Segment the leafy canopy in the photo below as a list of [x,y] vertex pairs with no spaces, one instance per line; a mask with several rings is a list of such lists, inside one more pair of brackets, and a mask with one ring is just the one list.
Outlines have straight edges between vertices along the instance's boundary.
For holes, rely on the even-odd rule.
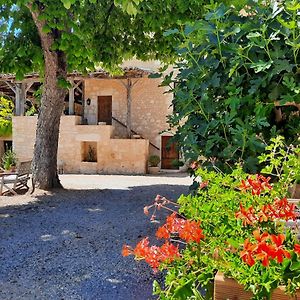
[[99,65],[109,70],[116,70],[116,66],[120,64],[125,59],[135,56],[140,59],[158,59],[168,62],[174,59],[174,51],[172,45],[175,37],[163,37],[163,31],[169,28],[196,18],[202,10],[202,1],[191,0],[187,1],[178,0],[174,1],[110,0],[42,0],[38,1],[26,0],[12,1],[0,0],[0,24],[1,28],[0,71],[5,73],[14,72],[19,79],[25,74],[32,71],[43,72],[44,66],[41,43],[31,15],[30,10],[38,14],[38,18],[43,24],[43,32],[51,35],[54,39],[51,50],[56,51],[61,51],[67,55],[68,70],[84,72],[92,70]]
[[274,102],[283,105],[288,102],[300,103],[300,58],[299,54],[300,44],[300,7],[298,1],[286,1],[282,3],[266,3],[261,4],[254,2],[241,11],[231,6],[213,4],[206,7],[204,18],[188,24],[183,28],[176,28],[165,33],[166,36],[173,35],[185,40],[176,48],[180,59],[176,67],[178,74],[174,80],[172,75],[166,77],[164,83],[170,86],[175,95],[173,102],[175,111],[169,120],[171,127],[177,130],[177,137],[186,155],[195,159],[200,155],[204,155],[224,170],[241,160],[246,170],[254,172],[257,168],[257,157],[271,138],[279,133],[285,136],[288,143],[297,143],[300,132],[300,122],[296,107],[282,107],[282,120],[276,121],[275,117]]

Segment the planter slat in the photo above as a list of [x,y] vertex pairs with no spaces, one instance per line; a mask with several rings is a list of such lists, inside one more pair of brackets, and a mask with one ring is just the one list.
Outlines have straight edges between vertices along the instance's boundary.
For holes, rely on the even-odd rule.
[[[214,286],[214,300],[250,300],[253,295],[251,292],[244,291],[243,286],[239,284],[233,279],[224,277],[223,273],[219,272],[215,275]],[[300,291],[297,292],[295,297],[291,297],[287,296],[284,292],[284,287],[278,287],[273,293],[271,299],[274,300],[293,300],[300,299]]]

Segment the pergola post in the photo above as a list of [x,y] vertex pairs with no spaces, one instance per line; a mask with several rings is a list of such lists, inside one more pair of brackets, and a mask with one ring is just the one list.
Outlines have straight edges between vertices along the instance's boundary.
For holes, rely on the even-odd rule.
[[30,88],[32,86],[33,82],[23,82],[25,81],[14,83],[6,81],[6,83],[11,89],[15,94],[15,115],[18,116],[23,116],[25,113],[25,104],[27,92]]
[[74,115],[74,110],[75,94],[74,81],[70,81],[71,85],[72,85],[69,89],[69,115]]
[[15,114],[16,116],[20,116],[21,114],[21,110],[22,94],[22,84],[20,83],[16,83],[15,88]]
[[82,82],[81,80],[79,81],[75,84],[73,80],[70,80],[71,85],[72,85],[69,89],[69,115],[74,115],[75,113],[74,104],[75,106],[75,90],[78,89],[82,94],[82,90],[79,87],[79,86]]
[[132,104],[132,91],[133,87],[137,84],[138,80],[138,79],[133,83],[131,78],[127,78],[127,83],[125,83],[122,81],[121,81],[123,85],[126,89],[127,108],[126,120],[126,124],[127,138],[131,138],[132,134],[132,117],[131,119],[132,112],[132,108],[131,110]]

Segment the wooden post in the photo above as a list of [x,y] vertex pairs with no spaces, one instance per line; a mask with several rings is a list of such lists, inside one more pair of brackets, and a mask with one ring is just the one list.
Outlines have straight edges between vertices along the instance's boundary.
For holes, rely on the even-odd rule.
[[69,90],[69,115],[74,115],[75,113],[75,91],[76,89],[83,94],[83,92],[80,88],[79,86],[82,82],[82,80],[80,80],[75,84],[74,80],[70,80],[70,82],[72,86]]
[[25,81],[19,82],[14,84],[11,82],[6,81],[6,83],[11,89],[15,94],[15,115],[17,116],[21,116],[25,114],[25,104],[27,92],[30,88],[34,82],[35,81],[23,82]]
[[74,92],[75,90],[74,85],[74,81],[70,81],[72,85],[71,89],[70,87],[69,90],[69,115],[74,115],[74,100],[75,102],[74,96]]
[[20,114],[18,115],[23,116],[24,116],[25,112],[25,106],[27,90],[27,84],[24,82],[21,83],[20,96],[19,110]]
[[132,134],[131,116],[132,112],[131,113],[132,95],[132,88],[137,84],[138,80],[138,79],[133,83],[131,79],[132,78],[127,78],[127,83],[125,83],[122,81],[121,81],[123,85],[126,89],[127,108],[126,120],[126,124],[127,138],[131,138]]
[[20,83],[16,83],[16,87],[15,91],[16,89],[15,96],[15,114],[16,116],[20,116],[21,114],[21,110],[22,94],[22,84]]

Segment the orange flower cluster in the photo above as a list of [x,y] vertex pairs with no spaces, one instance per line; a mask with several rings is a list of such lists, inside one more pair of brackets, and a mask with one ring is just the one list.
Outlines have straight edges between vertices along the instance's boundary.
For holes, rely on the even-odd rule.
[[256,174],[255,178],[249,176],[247,180],[242,180],[240,188],[241,189],[245,191],[247,190],[251,190],[253,196],[254,195],[260,195],[262,191],[269,190],[273,189],[269,182],[271,178],[270,177],[266,178],[264,176]]
[[122,253],[123,256],[134,255],[138,259],[143,259],[152,267],[154,271],[157,271],[161,263],[166,262],[172,262],[175,258],[180,257],[178,246],[177,247],[167,241],[160,247],[158,246],[149,246],[149,241],[148,236],[138,243],[134,249],[129,246],[125,245],[123,246]]
[[171,234],[177,233],[181,239],[189,243],[190,242],[195,242],[199,243],[204,237],[202,229],[200,227],[200,222],[198,222],[181,218],[176,217],[176,213],[172,213],[167,219],[165,224],[163,226],[159,227],[155,235],[159,238],[167,239],[171,237]]
[[[180,257],[179,248],[168,241],[167,241],[161,246],[149,246],[149,241],[148,236],[138,243],[134,249],[128,245],[124,245],[122,251],[122,256],[134,255],[138,259],[143,259],[152,267],[154,271],[157,271],[161,263],[167,262],[171,262],[177,258]],[[166,222],[163,226],[159,227],[156,233],[156,237],[164,239],[169,239],[171,236],[171,234],[177,233],[181,239],[187,242],[195,242],[199,243],[204,236],[200,227],[200,222],[192,221],[177,217],[177,213],[173,213],[167,217]]]
[[273,204],[267,204],[262,206],[259,212],[255,212],[253,207],[245,209],[240,202],[240,210],[235,213],[235,217],[242,220],[244,226],[251,225],[257,222],[262,222],[273,221],[277,219],[290,220],[295,220],[298,215],[295,210],[296,207],[295,204],[290,204],[286,198],[282,198],[284,199],[279,199],[275,200]]
[[285,251],[283,243],[285,239],[284,234],[275,235],[271,235],[266,232],[260,234],[259,230],[254,230],[253,235],[256,241],[255,243],[250,243],[249,238],[245,240],[244,245],[244,249],[241,251],[240,256],[244,262],[250,266],[254,265],[256,261],[261,261],[263,266],[268,266],[270,262],[270,259],[275,260],[279,263],[282,263],[284,258],[289,258],[291,257],[290,253],[286,250]]

